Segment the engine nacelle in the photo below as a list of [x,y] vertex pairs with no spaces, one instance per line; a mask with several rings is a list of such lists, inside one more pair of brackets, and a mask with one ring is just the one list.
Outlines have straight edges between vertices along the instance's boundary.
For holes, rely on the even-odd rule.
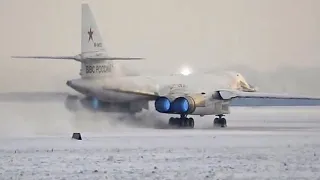
[[163,113],[182,114],[192,114],[196,109],[196,107],[205,107],[205,99],[203,95],[201,94],[198,94],[194,95],[186,96],[175,98],[175,99],[171,97],[159,97],[155,102],[155,108],[158,112]]
[[72,96],[70,95],[65,99],[64,104],[66,109],[72,112],[74,112],[78,111],[81,106],[79,102],[79,98],[76,96]]
[[65,101],[65,106],[69,111],[74,112],[84,109],[91,111],[98,111],[102,109],[104,105],[104,103],[99,101],[99,100],[95,98],[89,97],[80,98],[76,96],[68,96]]
[[168,97],[162,96],[158,98],[155,101],[155,108],[158,112],[163,113],[170,113],[171,111],[171,103],[174,99],[174,97]]
[[136,113],[142,111],[143,108],[148,110],[148,102],[144,102],[126,103],[111,103],[99,101],[98,99],[92,97],[88,97],[80,98],[76,96],[68,96],[65,101],[65,108],[72,112],[75,112],[83,110],[87,110],[93,112],[109,112],[130,113]]
[[192,97],[188,96],[184,97],[179,97],[175,99],[172,103],[172,110],[174,113],[183,114],[191,114],[195,111],[196,107],[196,105],[195,101]]

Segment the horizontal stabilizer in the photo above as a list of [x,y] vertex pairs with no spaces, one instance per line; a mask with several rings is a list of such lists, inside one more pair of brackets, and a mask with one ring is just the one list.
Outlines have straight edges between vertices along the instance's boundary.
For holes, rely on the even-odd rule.
[[73,60],[77,59],[73,56],[10,56],[13,58],[25,58],[40,59],[69,59]]
[[36,59],[58,59],[75,60],[79,61],[84,60],[95,60],[100,61],[107,60],[105,61],[116,60],[142,60],[145,58],[133,57],[99,57],[100,56],[92,57],[86,57],[82,59],[78,56],[10,56],[13,58],[19,58]]

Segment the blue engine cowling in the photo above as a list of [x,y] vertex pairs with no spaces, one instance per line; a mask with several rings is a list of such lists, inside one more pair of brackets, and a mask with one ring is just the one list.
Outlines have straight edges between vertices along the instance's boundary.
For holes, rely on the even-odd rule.
[[160,97],[156,99],[155,104],[155,108],[158,112],[163,113],[169,113],[171,109],[171,102],[169,98],[165,97]]
[[196,105],[194,99],[192,97],[186,96],[188,97],[179,97],[174,100],[171,104],[172,108],[172,111],[179,114],[190,114],[194,112],[196,107]]
[[194,112],[196,107],[195,103],[192,97],[179,97],[172,101],[167,97],[159,97],[155,102],[155,108],[158,112],[163,113],[183,114],[190,114]]

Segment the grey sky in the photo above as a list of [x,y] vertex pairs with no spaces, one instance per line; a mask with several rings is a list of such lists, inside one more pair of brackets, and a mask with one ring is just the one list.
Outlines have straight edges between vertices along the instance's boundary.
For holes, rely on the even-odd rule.
[[[231,66],[240,64],[261,70],[273,69],[278,66],[297,66],[306,67],[319,66],[320,48],[320,0],[314,0],[197,0],[163,0],[159,1],[145,0],[94,0],[89,2],[96,18],[99,27],[110,54],[114,56],[138,56],[147,58],[146,62],[133,64],[137,69],[160,68],[169,73],[184,64],[193,66],[195,68],[216,68],[220,66]],[[0,0],[0,19],[1,29],[0,54],[2,71],[0,80],[10,87],[12,82],[5,80],[11,75],[11,79],[32,78],[39,81],[54,76],[63,84],[67,78],[77,78],[80,66],[77,62],[26,60],[13,60],[8,57],[12,55],[74,55],[80,53],[80,17],[81,5],[79,0]]]

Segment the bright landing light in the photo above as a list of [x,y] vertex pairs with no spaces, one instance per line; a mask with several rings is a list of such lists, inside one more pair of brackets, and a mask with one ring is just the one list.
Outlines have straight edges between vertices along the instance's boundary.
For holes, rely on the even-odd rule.
[[185,67],[181,69],[180,73],[185,76],[192,74],[191,73],[191,72],[190,68],[186,67]]

